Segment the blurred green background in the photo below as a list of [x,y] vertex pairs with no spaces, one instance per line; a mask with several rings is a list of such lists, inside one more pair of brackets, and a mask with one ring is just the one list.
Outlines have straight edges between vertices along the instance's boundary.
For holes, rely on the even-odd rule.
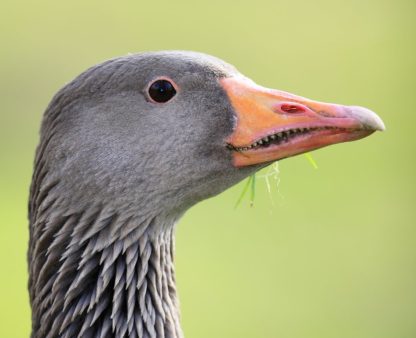
[[280,186],[268,195],[264,180],[258,180],[254,207],[250,208],[247,200],[235,210],[234,205],[242,189],[241,184],[217,197],[199,204],[187,213],[180,223],[177,235],[177,274],[185,336],[193,338],[217,337],[342,338],[416,338],[416,175],[415,98],[416,4],[414,0],[228,1],[112,1],[1,1],[0,8],[0,140],[1,158],[0,215],[0,338],[29,337],[30,315],[27,291],[26,249],[28,240],[27,201],[34,152],[42,113],[52,96],[59,88],[86,68],[105,59],[138,51],[166,49],[182,49],[202,51],[223,58],[260,84],[319,100],[366,106],[377,112],[386,123],[387,131],[357,142],[339,145],[313,152],[320,169],[314,170],[303,155],[280,163]]

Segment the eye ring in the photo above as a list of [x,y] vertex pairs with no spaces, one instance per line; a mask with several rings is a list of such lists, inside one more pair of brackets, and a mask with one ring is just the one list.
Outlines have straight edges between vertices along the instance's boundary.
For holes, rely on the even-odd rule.
[[178,91],[178,87],[175,82],[171,79],[167,77],[158,77],[150,82],[146,89],[146,94],[150,102],[158,104],[163,104],[168,102],[172,100],[176,95]]

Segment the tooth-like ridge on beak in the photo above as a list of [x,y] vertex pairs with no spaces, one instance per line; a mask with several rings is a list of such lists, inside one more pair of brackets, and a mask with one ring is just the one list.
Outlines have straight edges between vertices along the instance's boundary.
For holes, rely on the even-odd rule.
[[308,133],[312,131],[322,130],[335,129],[345,129],[334,126],[322,126],[320,127],[305,127],[290,129],[278,132],[274,134],[266,136],[256,141],[249,146],[241,147],[235,147],[231,145],[227,145],[228,148],[233,150],[240,151],[244,151],[256,148],[256,147],[261,146],[267,145],[272,142],[276,143],[283,142],[287,141],[290,136],[293,135]]

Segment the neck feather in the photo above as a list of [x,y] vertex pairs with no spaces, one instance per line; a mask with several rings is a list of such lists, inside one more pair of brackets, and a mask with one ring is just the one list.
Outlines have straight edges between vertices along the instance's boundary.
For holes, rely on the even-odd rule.
[[90,212],[60,216],[39,213],[31,216],[31,235],[29,255],[30,273],[30,280],[29,284],[32,309],[32,337],[108,337],[121,338],[125,337],[156,338],[181,338],[182,334],[179,323],[179,315],[174,272],[174,221],[161,220],[158,216],[138,222],[130,218],[123,219],[115,213],[105,212],[92,207]]

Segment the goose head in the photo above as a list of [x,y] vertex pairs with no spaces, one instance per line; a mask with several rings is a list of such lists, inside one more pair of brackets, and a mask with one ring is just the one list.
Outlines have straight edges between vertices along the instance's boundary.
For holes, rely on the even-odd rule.
[[48,150],[42,154],[53,179],[60,180],[60,188],[66,197],[66,203],[80,209],[98,198],[101,203],[113,205],[117,210],[151,208],[180,213],[199,201],[219,193],[271,162],[336,143],[359,139],[385,127],[375,113],[363,108],[321,103],[281,91],[261,87],[242,75],[232,66],[214,57],[194,52],[154,52],[127,56],[105,62],[86,71],[59,92],[50,105],[44,119],[42,133],[48,140]]

